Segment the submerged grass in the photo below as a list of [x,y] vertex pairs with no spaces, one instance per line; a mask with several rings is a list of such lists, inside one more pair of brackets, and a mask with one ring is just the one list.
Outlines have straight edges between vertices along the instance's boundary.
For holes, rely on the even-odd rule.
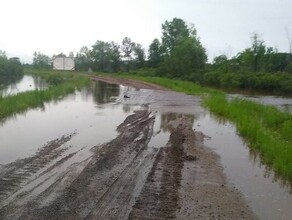
[[210,111],[233,122],[235,124],[240,135],[244,137],[249,147],[253,149],[257,149],[260,153],[262,162],[268,165],[275,170],[276,174],[281,176],[290,181],[292,181],[292,115],[287,112],[283,112],[272,106],[267,106],[251,101],[237,98],[237,99],[228,100],[225,93],[217,90],[206,88],[190,82],[154,77],[149,77],[133,76],[124,74],[120,74],[119,76],[154,83],[170,89],[192,95],[203,95],[203,104],[210,109]]
[[26,70],[25,73],[27,74],[38,75],[42,77],[47,80],[50,85],[48,89],[44,90],[38,90],[25,92],[16,94],[16,95],[4,97],[0,97],[0,120],[1,120],[16,113],[22,112],[32,108],[40,107],[44,105],[44,103],[53,100],[57,100],[61,99],[65,96],[75,91],[75,89],[79,89],[85,86],[89,83],[89,79],[81,75],[68,72],[42,71],[30,70]]
[[249,147],[259,150],[261,157],[263,163],[270,165],[274,169],[276,173],[292,181],[292,115],[288,113],[280,111],[274,107],[261,105],[252,101],[239,99],[234,99],[229,102],[223,94],[219,96],[208,96],[204,101],[205,104],[211,111],[232,121],[236,124],[237,129],[241,136],[245,138]]

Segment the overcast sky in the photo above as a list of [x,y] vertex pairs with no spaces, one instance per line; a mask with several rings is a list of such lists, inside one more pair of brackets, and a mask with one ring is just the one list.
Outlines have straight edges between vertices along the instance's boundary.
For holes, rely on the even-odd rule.
[[154,38],[161,38],[161,24],[176,17],[183,19],[186,23],[193,23],[210,60],[215,56],[222,54],[233,56],[251,45],[250,37],[253,32],[260,34],[267,46],[277,47],[279,51],[288,52],[289,46],[287,31],[292,33],[292,0],[0,0],[0,50],[5,50],[8,56],[19,56],[24,63],[30,61],[34,51],[39,51],[50,56],[62,52],[68,55],[70,51],[77,52],[83,46],[92,46],[97,40],[121,42],[124,37],[128,36],[135,42],[143,45],[146,50]]

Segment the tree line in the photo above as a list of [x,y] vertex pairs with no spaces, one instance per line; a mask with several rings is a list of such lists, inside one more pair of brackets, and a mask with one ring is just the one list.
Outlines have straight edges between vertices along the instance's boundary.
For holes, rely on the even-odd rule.
[[[251,40],[251,46],[230,59],[225,55],[220,55],[214,58],[213,63],[207,63],[207,58],[206,51],[201,43],[194,25],[187,25],[185,21],[179,18],[175,18],[170,21],[165,21],[162,25],[162,34],[160,39],[154,39],[149,46],[147,55],[141,44],[132,41],[130,37],[125,37],[120,44],[115,42],[96,41],[91,47],[83,46],[75,56],[76,70],[83,71],[91,70],[95,72],[130,72],[140,74],[155,76],[161,76],[192,81],[202,85],[224,88],[249,89],[257,89],[273,91],[278,91],[287,93],[292,92],[292,57],[291,53],[281,53],[275,48],[266,46],[263,40],[257,34],[253,34]],[[39,52],[34,54],[33,66],[37,68],[50,68],[50,58]]]
[[150,45],[147,57],[145,50],[141,44],[132,41],[130,37],[125,37],[120,44],[113,42],[96,41],[96,43],[89,48],[85,46],[80,49],[75,58],[76,65],[76,69],[82,71],[86,71],[90,69],[97,72],[106,72],[133,71],[145,68],[151,69],[156,74],[161,76],[178,77],[186,76],[190,73],[197,72],[201,72],[204,70],[207,59],[206,51],[201,44],[199,38],[197,37],[196,30],[193,26],[189,26],[181,19],[175,18],[171,21],[166,21],[162,26],[162,35],[161,39],[154,39]]
[[292,53],[280,53],[276,48],[268,47],[265,44],[258,34],[254,33],[251,38],[251,46],[238,54],[234,57],[228,59],[226,55],[222,55],[215,57],[212,64],[208,68],[201,81],[206,85],[224,88],[253,89],[287,93],[292,93]]
[[5,79],[11,78],[15,78],[21,75],[22,75],[22,66],[20,61],[19,58],[15,57],[8,58],[5,52],[0,50],[0,78],[2,82]]

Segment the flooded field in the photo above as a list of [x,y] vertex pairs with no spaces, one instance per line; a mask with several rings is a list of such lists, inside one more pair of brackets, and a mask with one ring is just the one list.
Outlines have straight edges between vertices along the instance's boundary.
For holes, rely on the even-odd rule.
[[30,91],[38,89],[39,90],[46,89],[48,86],[46,82],[40,77],[36,76],[24,75],[23,77],[17,80],[13,83],[11,83],[8,85],[2,87],[2,89],[0,86],[0,96],[5,97],[5,96],[14,95],[21,92]]
[[151,218],[192,219],[204,219],[208,218],[221,219],[291,219],[292,212],[289,206],[292,202],[289,185],[274,177],[274,173],[260,163],[256,152],[250,152],[245,144],[237,134],[233,125],[219,120],[201,107],[199,97],[190,96],[168,91],[135,88],[130,86],[111,84],[96,80],[91,87],[66,97],[61,101],[47,103],[43,108],[28,111],[5,120],[0,126],[0,215],[5,219],[76,219],[140,219],[147,216]]
[[249,95],[244,95],[236,94],[232,94],[228,96],[235,99],[236,97],[254,101],[265,105],[269,105],[277,107],[279,110],[292,113],[292,98],[290,97],[273,96]]
[[201,116],[194,124],[194,128],[201,131],[209,137],[205,140],[205,144],[213,149],[220,155],[222,165],[229,181],[237,187],[244,195],[245,199],[256,214],[261,219],[290,219],[292,216],[291,203],[292,205],[292,191],[291,184],[284,181],[277,177],[272,170],[261,163],[258,153],[249,149],[241,138],[236,133],[236,129],[233,124],[226,121],[219,120],[208,112]]

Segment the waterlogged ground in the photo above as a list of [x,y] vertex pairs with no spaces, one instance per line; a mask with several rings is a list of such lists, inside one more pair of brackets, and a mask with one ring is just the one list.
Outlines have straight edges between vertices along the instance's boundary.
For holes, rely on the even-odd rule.
[[290,97],[275,96],[271,96],[265,95],[266,96],[258,95],[244,95],[236,94],[232,94],[228,96],[232,98],[241,98],[253,101],[266,105],[274,106],[275,107],[282,111],[288,112],[292,113],[292,98]]
[[98,78],[109,83],[98,81],[93,83],[92,87],[67,97],[61,101],[48,103],[41,109],[32,110],[1,122],[0,131],[0,219],[258,219],[290,219],[292,215],[289,205],[292,201],[287,186],[272,178],[273,174],[269,175],[256,159],[252,160],[254,154],[249,154],[246,147],[231,124],[220,122],[200,106],[200,98],[163,90],[149,84],[130,81]]
[[35,90],[37,89],[39,90],[46,89],[48,86],[46,82],[40,77],[38,76],[24,75],[24,76],[5,86],[4,84],[1,88],[0,86],[0,96],[4,97],[17,94],[17,93]]

